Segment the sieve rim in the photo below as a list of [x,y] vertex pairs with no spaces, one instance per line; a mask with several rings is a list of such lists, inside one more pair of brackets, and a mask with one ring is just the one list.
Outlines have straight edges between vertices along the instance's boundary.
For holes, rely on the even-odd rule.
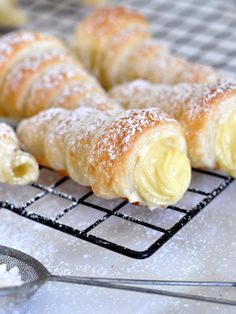
[[11,257],[15,258],[26,263],[28,265],[32,267],[38,276],[39,278],[33,281],[27,282],[24,283],[18,286],[4,287],[0,288],[0,297],[13,296],[18,297],[26,295],[32,293],[38,289],[49,279],[50,275],[49,271],[44,267],[41,263],[31,256],[23,252],[19,251],[15,249],[0,245],[0,250],[1,254]]

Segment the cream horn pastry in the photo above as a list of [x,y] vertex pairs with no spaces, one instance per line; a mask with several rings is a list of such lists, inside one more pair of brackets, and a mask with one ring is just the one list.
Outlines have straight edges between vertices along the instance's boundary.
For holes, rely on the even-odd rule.
[[109,2],[111,0],[82,0],[80,1],[82,5],[92,6],[96,6],[103,5]]
[[7,28],[12,27],[16,27],[20,26],[25,23],[25,16],[21,9],[17,6],[16,0],[0,0],[0,27],[5,27]]
[[83,106],[89,106],[104,110],[113,108],[115,105],[110,101],[100,85],[92,76],[87,73],[73,55],[65,46],[62,41],[50,35],[41,33],[36,33],[28,31],[13,32],[0,38],[0,115],[17,118],[28,117],[51,107],[61,107],[69,109],[74,109]]
[[115,100],[120,102],[126,109],[157,107],[179,121],[185,132],[188,148],[188,155],[191,161],[193,167],[202,168],[219,169],[236,178],[236,82],[217,81],[218,83],[207,85],[202,85],[180,84],[173,86],[152,84],[146,81],[138,80],[133,82],[124,84],[111,89],[110,94]]
[[190,183],[191,171],[190,163],[186,153],[186,142],[181,128],[175,120],[162,113],[157,109],[131,110],[125,111],[101,111],[92,108],[80,107],[74,111],[58,108],[49,109],[21,122],[18,128],[17,133],[24,148],[35,156],[39,162],[67,175],[80,184],[86,186],[90,186],[95,194],[106,199],[121,198],[127,199],[132,203],[136,203],[147,206],[152,209],[161,206],[165,207],[178,201],[183,195]]
[[159,83],[174,84],[182,82],[189,83],[208,83],[217,80],[218,75],[212,67],[204,65],[191,63],[179,57],[172,55],[165,45],[152,38],[148,24],[144,17],[138,13],[129,10],[121,6],[113,7],[110,6],[97,9],[85,18],[76,26],[71,44],[72,48],[89,71],[96,75],[105,88],[109,88],[117,84],[136,79],[145,79],[154,83]]
[[14,131],[11,127],[4,123],[0,123],[0,182],[5,183],[17,185],[25,185],[29,183],[37,180],[39,173],[38,165],[36,161],[33,156],[28,153],[22,151],[19,146],[19,142]]

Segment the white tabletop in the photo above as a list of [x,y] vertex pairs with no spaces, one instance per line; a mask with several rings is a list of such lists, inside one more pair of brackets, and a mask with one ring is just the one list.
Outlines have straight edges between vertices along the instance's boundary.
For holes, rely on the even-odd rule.
[[[235,222],[236,218],[235,195],[236,184],[234,181],[227,189],[189,223],[154,255],[144,260],[137,260],[125,257],[88,243],[71,237],[28,220],[5,210],[0,210],[0,224],[1,244],[21,250],[33,256],[39,260],[52,272],[56,274],[62,274],[90,276],[105,276],[131,278],[169,279],[192,280],[236,280],[235,264],[236,260],[236,243]],[[41,288],[29,301],[15,309],[15,313],[42,313],[46,314],[57,313],[117,313],[209,313],[235,313],[235,308],[228,306],[217,305],[185,300],[181,300],[160,296],[151,296],[125,292],[65,284],[50,283]],[[202,288],[202,293],[218,297],[231,298],[235,299],[236,293],[233,289]],[[182,288],[175,291],[200,292],[195,288]],[[129,230],[119,230],[124,234]]]

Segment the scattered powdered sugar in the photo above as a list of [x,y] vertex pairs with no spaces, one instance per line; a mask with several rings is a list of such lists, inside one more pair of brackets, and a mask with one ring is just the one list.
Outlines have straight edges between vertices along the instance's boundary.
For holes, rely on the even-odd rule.
[[[112,45],[117,46],[130,39],[130,36],[134,35],[142,37],[139,39],[142,40],[142,38],[149,37],[149,31],[146,25],[133,23],[127,25],[126,28],[121,29],[120,32],[119,32],[113,36],[109,42],[109,44],[112,48]],[[140,35],[138,32],[138,31],[141,33]]]
[[[63,46],[61,42],[56,40],[52,37],[38,33],[24,32],[16,32],[0,40],[0,50],[9,52],[5,57],[10,58],[9,53],[13,52],[18,58],[18,54],[23,46],[27,48],[23,56],[16,62],[14,67],[10,68],[4,81],[4,97],[9,99],[7,100],[20,107],[24,106],[27,116],[31,116],[41,110],[43,105],[44,109],[51,107],[61,106],[69,109],[73,109],[80,106],[88,106],[104,110],[111,109],[119,106],[109,99],[98,82],[83,69],[66,50]],[[27,41],[37,41],[42,39],[45,41],[39,46],[37,50],[33,45],[32,49],[28,49]],[[21,44],[20,49],[14,44]],[[19,89],[22,91],[17,95]]]
[[[66,145],[67,140],[69,140],[68,136],[75,125],[76,124],[78,125],[84,120],[91,114],[94,112],[92,109],[86,107],[82,107],[78,109],[70,112],[71,111],[65,110],[65,111],[63,115],[56,118],[57,122],[53,129],[48,132],[48,144],[55,145],[55,139],[58,138]],[[52,112],[55,109],[51,109]],[[66,153],[64,150],[64,154]]]
[[133,142],[133,138],[137,136],[137,135],[153,125],[158,125],[164,123],[172,123],[176,124],[176,121],[170,118],[166,115],[162,113],[156,108],[150,108],[152,109],[134,110],[129,110],[125,112],[118,118],[109,125],[104,131],[98,141],[93,152],[92,160],[95,156],[96,163],[101,161],[100,159],[104,160],[104,154],[108,159],[107,161],[105,157],[106,162],[110,160],[110,161],[115,160],[128,150],[131,146]]
[[63,81],[66,79],[69,79],[75,77],[76,75],[80,75],[84,74],[85,71],[79,67],[77,67],[73,64],[67,64],[59,63],[53,67],[48,69],[41,78],[35,83],[34,90],[41,91],[45,90],[46,89],[50,89],[58,85]]
[[3,146],[3,141],[6,144],[11,145],[13,143],[18,145],[18,140],[14,131],[8,124],[4,123],[0,123],[0,141],[2,141],[1,146]]
[[15,32],[11,33],[8,35],[1,38],[0,43],[0,64],[5,61],[6,57],[7,57],[12,53],[14,48],[13,47],[19,45],[17,44],[21,44],[32,41],[35,39],[35,34],[30,32],[23,31],[21,32]]
[[19,286],[23,284],[23,281],[20,274],[19,269],[19,268],[15,266],[8,270],[6,264],[0,264],[0,288],[11,287],[15,286]]
[[[50,151],[59,151],[55,154],[58,156],[57,160],[48,160],[52,167],[68,170],[66,159],[66,154],[68,149],[72,156],[83,148],[83,156],[78,161],[78,165],[87,155],[85,167],[89,164],[95,165],[103,167],[105,163],[108,168],[110,163],[118,159],[132,147],[133,143],[138,135],[153,126],[157,126],[168,123],[176,125],[176,121],[162,113],[157,109],[130,110],[125,112],[119,110],[107,111],[103,112],[92,108],[81,107],[74,111],[62,110],[58,113],[58,109],[51,109],[36,116],[24,122],[20,127],[20,133],[25,134],[28,130],[32,129],[36,137],[39,133],[45,144],[44,148],[48,152],[42,157],[51,156]],[[26,147],[28,147],[32,137],[31,131],[31,139],[21,136]],[[46,123],[50,125],[49,128],[44,128]],[[41,134],[43,129],[45,134]],[[106,175],[104,170],[104,177]]]
[[214,107],[215,107],[214,103],[216,100],[217,106],[217,111],[221,111],[222,106],[224,106],[224,101],[227,96],[231,97],[236,91],[236,83],[223,80],[219,80],[217,83],[213,83],[208,85],[195,85],[195,91],[187,104],[185,104],[184,110],[187,110],[187,115],[189,119],[198,119],[201,114],[205,114],[211,113]]
[[20,127],[21,125],[26,127],[26,125],[30,126],[28,125],[36,126],[36,129],[41,127],[44,124],[50,124],[50,122],[54,119],[56,119],[57,115],[61,115],[65,114],[66,110],[62,108],[52,108],[44,111],[43,111],[31,118],[23,120],[22,121],[19,125],[18,129],[20,129]]
[[142,108],[157,107],[174,118],[179,119],[184,111],[189,119],[196,119],[203,113],[207,113],[211,111],[211,102],[218,97],[223,96],[227,93],[231,93],[236,91],[236,84],[233,82],[220,81],[214,84],[209,85],[191,84],[163,85],[156,85],[143,80],[138,80],[133,82],[124,84],[114,88],[110,92],[110,96],[120,103],[126,108]]
[[28,55],[23,59],[15,66],[14,67],[7,76],[6,81],[7,82],[9,82],[10,88],[15,91],[18,87],[26,72],[35,73],[38,69],[41,66],[48,61],[57,58],[58,62],[62,61],[64,59],[68,58],[68,56],[62,47],[57,47],[59,48],[52,48],[54,49],[46,48],[48,49],[43,51],[37,50],[32,52],[30,51]]
[[[92,95],[89,93],[91,93],[99,89],[99,88],[95,82],[91,81],[84,81],[86,82],[81,82],[81,84],[75,83],[67,85],[63,88],[58,96],[58,101],[57,99],[58,104],[63,104],[67,98],[76,95],[74,96],[86,95],[84,96],[88,96]],[[100,97],[102,97],[103,91],[104,90],[100,89],[101,93]]]
[[50,106],[57,107],[64,107],[69,109],[73,109],[82,106],[87,106],[93,108],[97,108],[102,110],[111,109],[117,106],[113,101],[109,100],[107,96],[102,89],[97,83],[97,82],[92,80],[87,82],[87,80],[80,82],[72,82],[72,84],[68,84],[63,87],[55,98]]
[[[159,83],[175,84],[180,82],[195,83],[207,83],[215,81],[218,77],[216,72],[212,67],[204,65],[190,63],[185,60],[172,55],[166,45],[160,44],[156,39],[152,39],[149,31],[148,24],[140,13],[133,12],[124,8],[117,7],[115,8],[107,8],[99,10],[89,16],[81,23],[77,29],[77,46],[79,50],[81,45],[82,56],[85,56],[84,46],[82,43],[82,33],[92,37],[88,42],[100,43],[94,50],[92,45],[88,45],[86,59],[91,58],[88,63],[95,74],[99,74],[102,81],[104,80],[104,74],[107,79],[106,85],[114,85],[115,83],[128,81],[137,78],[147,79],[152,82]],[[117,69],[114,62],[109,63],[109,60],[119,60],[123,57],[122,66]],[[103,63],[102,56],[105,56],[105,60],[109,56],[107,63]],[[97,60],[95,68],[93,60],[95,51],[95,60]],[[103,53],[108,51],[106,57]]]
[[86,27],[86,32],[87,34],[91,33],[94,36],[95,33],[98,37],[103,39],[106,34],[113,34],[117,29],[121,29],[124,23],[120,23],[120,20],[124,21],[125,19],[129,19],[134,23],[146,25],[145,19],[137,13],[129,11],[123,7],[119,6],[117,7],[106,7],[99,9],[95,11],[90,15],[86,18],[84,20],[78,28],[78,31],[84,31],[84,27]]
[[91,79],[87,72],[75,64],[71,63],[66,64],[66,63],[61,62],[45,71],[42,76],[37,79],[32,88],[29,97],[27,97],[27,107],[31,115],[36,113],[35,111],[38,105],[37,111],[42,109],[42,103],[45,109],[50,106],[50,104],[53,99],[57,94],[63,86],[73,80],[78,81],[85,79]]
[[[155,39],[147,39],[143,38],[140,42],[139,46],[130,46],[129,56],[128,57],[124,68],[123,81],[138,78],[146,79],[154,83],[164,83],[168,84],[187,83],[205,83],[214,82],[218,78],[216,72],[212,67],[204,65],[190,63],[183,59],[177,57],[171,53],[165,44],[160,43]],[[108,72],[109,68],[107,68]]]
[[177,119],[181,116],[185,104],[192,100],[192,102],[196,102],[196,98],[198,97],[199,93],[199,87],[196,85],[183,84],[173,85],[175,86],[167,85],[155,85],[146,81],[142,80],[137,80],[130,83],[126,83],[117,87],[113,88],[110,92],[110,96],[122,104],[126,109],[133,108],[146,108],[157,107],[164,112]]

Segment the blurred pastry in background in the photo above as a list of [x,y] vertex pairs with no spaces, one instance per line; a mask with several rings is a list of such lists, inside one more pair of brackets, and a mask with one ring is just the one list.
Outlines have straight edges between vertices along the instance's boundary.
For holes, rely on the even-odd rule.
[[16,0],[0,0],[0,27],[16,27],[20,26],[24,24],[26,19],[24,14],[22,10],[21,11],[17,5],[17,4]]
[[120,106],[109,99],[97,80],[87,73],[80,64],[68,50],[62,41],[54,36],[38,32],[20,30],[8,34],[0,38],[0,117],[6,117],[18,119],[31,116],[50,107],[62,107],[73,110],[81,106],[91,106],[100,110],[112,109]]
[[142,80],[137,80],[130,83],[127,83],[114,87],[109,94],[127,110],[150,108],[156,107],[178,121],[184,130],[188,148],[188,153],[193,167],[203,169],[216,169],[224,172],[236,178],[236,81],[219,81],[213,84],[178,84],[174,85],[155,84]]
[[110,2],[110,0],[82,0],[80,1],[82,5],[87,5],[91,6],[96,5],[94,6],[106,4],[109,2]]
[[159,43],[151,34],[149,25],[144,16],[135,11],[133,11],[121,6],[106,6],[95,10],[90,14],[82,19],[75,29],[71,44],[72,48],[87,69],[96,76],[103,86],[108,89],[118,84],[137,79],[143,79],[155,83],[175,84],[180,83],[209,83],[217,81],[219,75],[215,69],[210,66],[190,62],[171,53],[165,44]]
[[28,184],[37,180],[39,175],[39,168],[37,163],[33,156],[21,150],[18,139],[14,131],[11,127],[4,123],[0,123],[0,182],[5,183],[16,185],[24,185]]

